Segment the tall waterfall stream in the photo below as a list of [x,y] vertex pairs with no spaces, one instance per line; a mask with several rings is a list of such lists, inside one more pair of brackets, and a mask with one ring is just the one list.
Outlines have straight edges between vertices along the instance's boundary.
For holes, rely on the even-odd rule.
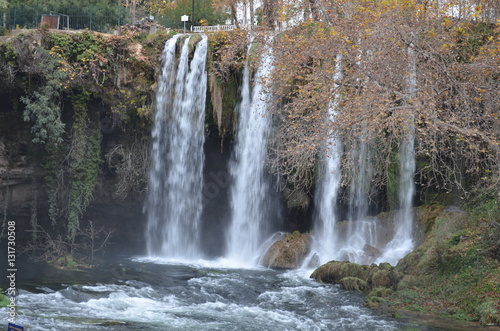
[[265,168],[267,149],[267,143],[271,128],[271,120],[267,110],[269,101],[263,87],[263,79],[269,76],[272,69],[272,55],[268,53],[263,55],[263,63],[256,74],[253,89],[251,87],[249,68],[247,63],[244,70],[240,104],[238,110],[237,140],[232,161],[229,168],[234,183],[231,189],[231,218],[229,228],[227,232],[227,258],[239,264],[254,265],[258,257],[257,253],[260,245],[269,235],[268,218],[270,206],[269,195],[270,184],[265,175]]

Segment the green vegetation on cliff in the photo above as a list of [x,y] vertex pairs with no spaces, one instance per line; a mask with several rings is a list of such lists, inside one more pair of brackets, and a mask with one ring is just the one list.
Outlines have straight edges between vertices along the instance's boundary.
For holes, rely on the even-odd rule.
[[397,268],[406,275],[398,285],[398,290],[389,300],[389,307],[396,307],[419,311],[430,312],[459,319],[478,320],[485,324],[500,324],[500,230],[495,223],[500,211],[500,205],[497,200],[481,196],[485,200],[475,199],[476,205],[467,212],[451,208],[444,209],[426,222],[432,222],[423,243],[413,252],[409,254],[399,262]]
[[[247,36],[242,30],[236,30],[232,32],[220,31],[209,35],[209,56],[208,61],[210,102],[208,102],[207,118],[211,120],[207,122],[217,125],[221,139],[228,135],[232,135],[236,119],[235,110],[239,100],[239,96],[238,89],[241,84],[243,67],[247,59],[246,54]],[[209,115],[211,110],[212,116]]]

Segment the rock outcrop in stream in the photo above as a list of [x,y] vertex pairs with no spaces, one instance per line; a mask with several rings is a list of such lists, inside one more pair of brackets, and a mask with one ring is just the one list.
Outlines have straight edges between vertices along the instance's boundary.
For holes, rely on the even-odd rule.
[[296,269],[300,267],[310,251],[310,234],[303,234],[296,231],[295,232],[286,234],[284,238],[274,243],[265,254],[262,264],[267,267],[282,269]]
[[372,289],[381,287],[393,289],[396,289],[399,282],[402,278],[403,274],[387,263],[382,263],[379,265],[374,264],[370,265],[362,265],[345,261],[330,261],[315,270],[310,277],[320,282],[324,282],[336,284],[341,284],[345,289],[352,290],[357,290],[361,292],[367,292]]

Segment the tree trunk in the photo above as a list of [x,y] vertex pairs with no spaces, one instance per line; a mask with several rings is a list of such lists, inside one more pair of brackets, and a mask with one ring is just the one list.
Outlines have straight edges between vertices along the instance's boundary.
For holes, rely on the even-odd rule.
[[319,8],[318,7],[317,0],[309,0],[309,5],[313,21],[317,21],[316,22],[320,20]]
[[250,26],[251,28],[254,24],[254,2],[253,0],[249,0],[250,4]]
[[275,0],[264,0],[263,3],[263,25],[271,29],[275,29],[275,19],[274,21],[275,13]]
[[136,19],[136,4],[137,0],[132,0],[132,6],[131,11],[132,23],[135,23]]
[[235,1],[231,1],[230,5],[231,13],[233,17],[234,23],[235,24],[237,29],[240,29],[239,23],[237,17],[237,12],[235,4]]

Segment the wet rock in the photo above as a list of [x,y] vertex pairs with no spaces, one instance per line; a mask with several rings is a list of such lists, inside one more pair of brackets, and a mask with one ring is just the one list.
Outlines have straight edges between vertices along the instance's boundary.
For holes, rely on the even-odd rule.
[[307,265],[307,268],[310,269],[316,268],[320,266],[320,262],[319,255],[316,253],[314,253],[312,257],[310,259]]
[[382,255],[380,251],[375,247],[367,244],[365,244],[363,248],[363,251],[365,255],[369,258],[373,260],[375,260]]
[[374,288],[379,287],[383,287],[387,288],[391,287],[390,271],[384,270],[377,270],[370,274],[370,275],[369,279],[370,283]]
[[300,267],[310,250],[310,238],[309,234],[302,234],[296,231],[294,233],[288,234],[282,239],[274,243],[265,254],[262,264],[267,267],[282,269],[295,269]]
[[341,279],[347,277],[355,277],[366,281],[368,279],[370,266],[353,263],[346,261],[331,261],[316,269],[311,275],[310,277],[320,282],[324,282],[328,283],[339,284]]

